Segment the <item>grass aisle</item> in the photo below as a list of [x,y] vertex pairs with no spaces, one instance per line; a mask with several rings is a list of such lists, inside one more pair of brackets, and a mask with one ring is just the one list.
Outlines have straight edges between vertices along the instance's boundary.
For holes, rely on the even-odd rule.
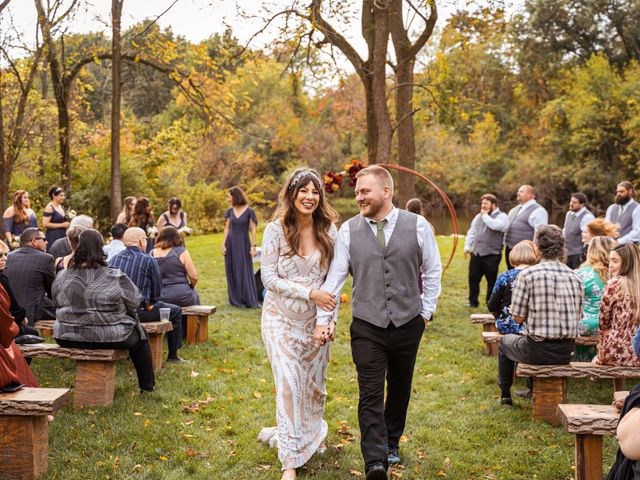
[[[70,407],[59,413],[50,428],[50,479],[280,479],[276,452],[255,441],[261,427],[275,425],[273,380],[260,335],[260,311],[226,307],[226,286],[223,257],[219,256],[221,234],[189,238],[188,245],[201,276],[198,286],[203,303],[217,305],[219,311],[211,318],[208,344],[182,348],[182,354],[192,362],[186,365],[166,365],[157,377],[157,392],[147,396],[138,396],[134,371],[126,362],[119,362],[115,400],[112,406],[73,411]],[[395,469],[393,478],[416,479],[572,479],[573,437],[563,431],[532,419],[528,402],[518,399],[511,411],[497,406],[496,359],[484,356],[479,327],[468,324],[469,310],[463,307],[466,290],[466,263],[460,253],[445,276],[436,318],[424,335],[416,366],[408,422],[401,448],[405,469]],[[357,386],[348,343],[349,305],[341,307],[337,339],[332,349],[325,420],[329,423],[328,452],[312,459],[299,477],[325,480],[363,477],[357,425]],[[74,373],[71,362],[52,360],[35,360],[32,366],[43,387],[73,387]],[[569,400],[575,403],[609,403],[612,390],[610,382],[581,381],[569,383]],[[609,438],[605,442],[605,469],[614,458],[615,442]],[[444,258],[450,252],[451,238],[438,238]]]

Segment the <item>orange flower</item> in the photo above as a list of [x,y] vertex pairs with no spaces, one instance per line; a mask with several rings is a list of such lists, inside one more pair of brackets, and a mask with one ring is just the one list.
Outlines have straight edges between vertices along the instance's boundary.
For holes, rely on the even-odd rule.
[[345,303],[349,301],[349,297],[348,295],[343,293],[343,294],[340,295],[340,302]]
[[336,191],[341,187],[338,184],[334,183],[331,186],[332,191]]

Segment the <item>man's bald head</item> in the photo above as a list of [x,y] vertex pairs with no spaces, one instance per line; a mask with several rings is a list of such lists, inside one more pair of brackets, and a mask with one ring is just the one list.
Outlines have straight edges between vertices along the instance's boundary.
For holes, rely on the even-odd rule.
[[132,246],[139,247],[144,250],[141,245],[143,238],[146,243],[146,232],[142,229],[138,227],[132,227],[125,230],[122,240],[126,247]]

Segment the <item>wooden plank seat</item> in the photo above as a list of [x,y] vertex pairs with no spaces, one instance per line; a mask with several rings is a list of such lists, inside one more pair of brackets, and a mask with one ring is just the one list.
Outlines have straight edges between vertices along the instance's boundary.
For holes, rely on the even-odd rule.
[[[173,330],[173,325],[169,322],[149,322],[145,323],[140,323],[148,335],[151,349],[154,372],[158,372],[162,368],[163,360],[163,340],[165,334]],[[36,322],[35,323],[35,328],[38,329],[42,336],[53,336],[53,325],[55,324],[55,320],[41,320]]]
[[[598,342],[598,335],[592,336],[578,336],[576,339],[576,345],[585,346],[596,346]],[[483,340],[486,343],[499,344],[501,340],[504,335],[497,332],[482,332]]]
[[69,389],[59,388],[23,388],[13,393],[0,393],[0,478],[23,480],[33,479],[47,472],[48,466],[48,415],[53,415],[67,403],[70,393]]
[[[559,404],[557,410],[557,418],[567,432],[575,435],[575,456],[576,480],[601,480],[603,476],[602,453],[602,436],[607,435],[615,435],[619,417],[619,411],[612,405]],[[628,392],[616,392],[616,394],[624,393],[628,395]]]
[[115,390],[116,367],[115,361],[128,358],[128,350],[100,349],[96,350],[69,348],[63,348],[56,344],[42,344],[18,345],[25,357],[38,358],[64,358],[76,361],[76,375],[73,405],[77,407],[84,406],[104,406],[112,404]]
[[[481,324],[483,327],[483,337],[484,333],[493,332],[497,333],[497,329],[495,325],[495,317],[491,314],[480,314],[476,313],[470,315],[470,322],[473,324]],[[496,356],[498,346],[494,343],[489,343],[485,341],[485,352],[487,356]]]
[[186,317],[186,343],[190,344],[197,343],[206,343],[208,339],[208,324],[209,316],[216,312],[216,306],[200,305],[182,307],[182,315]]
[[614,379],[615,388],[623,390],[623,383],[615,380],[623,380],[627,378],[640,378],[640,367],[628,367],[622,366],[600,365],[589,362],[572,362],[566,365],[544,365],[518,364],[516,371],[516,377],[533,377],[532,406],[533,417],[557,424],[556,410],[558,405],[566,403],[566,378]]

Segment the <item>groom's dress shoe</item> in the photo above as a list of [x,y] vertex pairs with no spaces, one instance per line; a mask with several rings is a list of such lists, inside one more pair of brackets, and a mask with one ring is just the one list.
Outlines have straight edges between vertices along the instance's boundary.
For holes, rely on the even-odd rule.
[[388,478],[387,474],[387,470],[385,466],[381,464],[374,464],[368,471],[366,475],[366,480],[387,480]]

